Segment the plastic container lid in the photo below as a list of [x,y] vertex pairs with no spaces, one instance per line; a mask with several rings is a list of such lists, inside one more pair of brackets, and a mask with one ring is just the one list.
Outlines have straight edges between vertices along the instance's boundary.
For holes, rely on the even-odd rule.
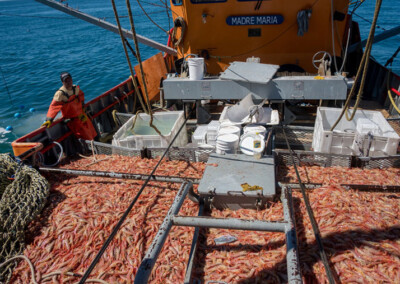
[[[262,135],[250,132],[243,135],[242,135],[240,143],[240,149],[244,154],[252,156],[256,151],[256,153],[263,152],[265,148],[265,143],[263,143],[264,140]],[[255,139],[259,139],[262,143],[260,148],[254,148],[254,143]]]
[[217,138],[217,142],[219,143],[226,144],[238,142],[239,138],[237,135],[233,134],[222,134],[224,135],[219,135]]
[[266,132],[266,128],[260,125],[257,125],[251,124],[244,127],[244,134],[249,133],[254,133],[258,132],[260,134],[265,134]]
[[240,136],[240,131],[241,131],[239,127],[235,126],[224,126],[220,128],[218,133],[220,134],[218,135],[230,134],[234,134],[238,136]]

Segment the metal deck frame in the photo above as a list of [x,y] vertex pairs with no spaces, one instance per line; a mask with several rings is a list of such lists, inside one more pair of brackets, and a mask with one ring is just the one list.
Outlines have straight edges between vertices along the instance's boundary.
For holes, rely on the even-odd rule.
[[200,201],[199,216],[195,217],[191,216],[181,216],[177,215],[180,210],[182,205],[192,186],[192,182],[187,182],[182,184],[165,218],[145,255],[145,256],[138,269],[134,283],[147,283],[148,279],[171,229],[174,226],[188,226],[196,228],[193,240],[185,278],[185,283],[189,283],[192,274],[193,260],[197,247],[198,228],[202,227],[207,228],[216,228],[253,231],[278,232],[284,233],[286,238],[287,250],[286,256],[287,266],[288,283],[302,283],[299,262],[297,239],[294,214],[292,195],[291,189],[287,187],[282,188],[281,197],[284,213],[284,222],[272,222],[257,220],[246,220],[234,218],[214,218],[202,216],[203,206]]

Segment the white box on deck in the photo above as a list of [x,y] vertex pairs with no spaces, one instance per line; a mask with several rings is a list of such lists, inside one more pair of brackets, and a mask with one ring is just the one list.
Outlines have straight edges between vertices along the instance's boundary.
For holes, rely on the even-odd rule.
[[[183,111],[170,111],[168,112],[157,112],[153,114],[153,123],[163,135],[161,137],[153,128],[149,126],[150,119],[150,115],[142,113],[138,114],[138,118],[135,120],[135,114],[113,135],[112,145],[130,148],[139,150],[146,148],[166,148],[172,140],[185,120]],[[174,146],[183,147],[188,143],[186,127],[184,127],[179,134],[173,145]],[[136,122],[132,132],[132,126],[134,121]]]
[[206,144],[207,143],[206,139],[207,129],[208,129],[208,125],[199,125],[195,130],[192,136],[192,143],[197,146],[200,145]]
[[367,147],[370,156],[382,156],[395,155],[400,139],[399,135],[396,133],[379,111],[362,110],[358,109],[353,120],[348,121],[344,115],[333,131],[330,130],[333,125],[336,121],[341,113],[342,109],[338,108],[318,107],[315,125],[312,146],[315,152],[350,155],[365,155]]

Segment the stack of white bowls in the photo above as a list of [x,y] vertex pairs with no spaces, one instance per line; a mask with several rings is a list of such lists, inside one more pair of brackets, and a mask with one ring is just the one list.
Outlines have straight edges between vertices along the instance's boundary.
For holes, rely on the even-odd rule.
[[219,154],[235,154],[237,150],[239,143],[239,136],[235,134],[221,134],[223,135],[218,135],[216,143],[216,153]]
[[221,125],[221,127],[218,132],[218,137],[219,135],[230,134],[234,134],[240,137],[241,128],[237,126],[231,125]]

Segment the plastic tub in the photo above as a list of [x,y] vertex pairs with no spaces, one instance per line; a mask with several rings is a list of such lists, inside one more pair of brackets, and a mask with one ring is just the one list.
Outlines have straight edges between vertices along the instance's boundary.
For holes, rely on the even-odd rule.
[[[150,116],[143,113],[138,114],[133,130],[132,129],[133,122],[135,118],[135,114],[113,135],[112,145],[139,150],[146,148],[163,148],[168,146],[178,131],[180,127],[185,121],[183,111],[171,111],[169,112],[157,112],[153,114],[153,124],[156,126],[163,136],[158,135],[156,131],[151,127],[149,126]],[[173,146],[184,147],[187,143],[187,134],[186,129],[182,129],[174,143]]]

